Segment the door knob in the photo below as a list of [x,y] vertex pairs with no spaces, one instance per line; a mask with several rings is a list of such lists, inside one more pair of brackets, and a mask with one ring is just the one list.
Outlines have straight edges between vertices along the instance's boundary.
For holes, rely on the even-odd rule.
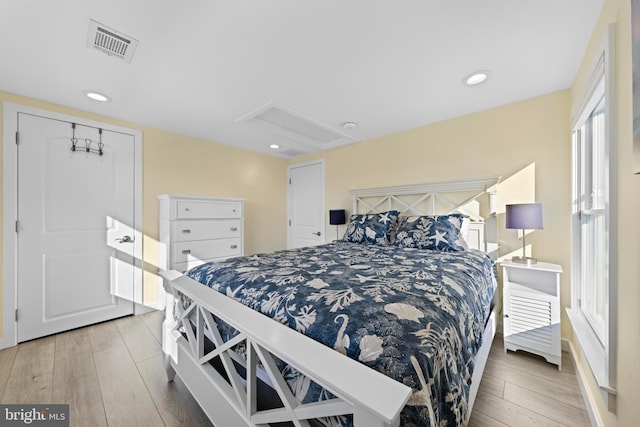
[[311,234],[318,236],[321,236],[321,232],[316,232],[314,233]]
[[131,243],[134,241],[132,237],[127,235],[126,235],[121,238],[114,239],[120,243]]

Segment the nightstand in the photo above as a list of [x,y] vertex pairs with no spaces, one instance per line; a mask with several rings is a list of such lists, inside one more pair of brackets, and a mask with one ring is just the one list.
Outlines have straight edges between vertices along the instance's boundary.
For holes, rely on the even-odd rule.
[[549,362],[557,365],[561,370],[560,319],[560,275],[563,269],[560,265],[542,262],[531,265],[522,264],[509,261],[502,262],[503,274],[503,327],[505,352],[509,350],[522,350],[542,356]]

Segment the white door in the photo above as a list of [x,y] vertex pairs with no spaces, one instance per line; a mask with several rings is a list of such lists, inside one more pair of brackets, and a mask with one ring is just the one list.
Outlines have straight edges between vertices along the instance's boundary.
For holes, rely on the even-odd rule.
[[[69,122],[18,113],[19,142],[18,149],[18,191],[17,278],[18,342],[133,313],[134,268],[133,241],[140,236],[133,229],[135,216],[134,153],[134,136],[103,129],[101,138],[97,128],[77,125],[74,133],[78,141],[76,152],[71,151],[72,126]],[[103,155],[85,151],[86,143],[91,140],[90,148],[97,149],[100,138],[104,144]]]
[[324,161],[319,161],[290,166],[289,171],[288,200],[289,209],[288,248],[294,248],[318,245],[325,242],[325,188],[324,181],[325,177],[324,166]]

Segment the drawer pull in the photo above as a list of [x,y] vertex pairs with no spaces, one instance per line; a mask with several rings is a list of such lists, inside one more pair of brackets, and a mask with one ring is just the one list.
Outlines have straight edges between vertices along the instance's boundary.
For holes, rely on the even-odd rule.
[[180,231],[183,233],[181,234],[190,234],[191,232],[191,230],[189,229],[184,229]]
[[231,245],[230,248],[233,249],[237,249],[238,247],[238,245],[234,244],[235,245]]
[[235,232],[236,231],[239,229],[236,227],[231,227],[230,230]]
[[185,249],[187,250],[182,250],[182,254],[190,254],[191,252],[191,250],[189,249]]

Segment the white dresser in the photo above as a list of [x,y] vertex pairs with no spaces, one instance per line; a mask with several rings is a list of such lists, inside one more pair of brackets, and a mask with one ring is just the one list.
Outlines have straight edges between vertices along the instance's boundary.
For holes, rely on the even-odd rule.
[[159,195],[159,269],[164,270],[176,270],[183,273],[189,269],[205,262],[244,255],[244,199],[240,199],[171,195]]
[[504,260],[502,264],[503,272],[503,312],[504,346],[505,350],[523,350],[543,356],[549,362],[557,365],[561,369],[560,314],[560,276],[563,268],[559,265],[541,262],[531,265],[522,264]]

